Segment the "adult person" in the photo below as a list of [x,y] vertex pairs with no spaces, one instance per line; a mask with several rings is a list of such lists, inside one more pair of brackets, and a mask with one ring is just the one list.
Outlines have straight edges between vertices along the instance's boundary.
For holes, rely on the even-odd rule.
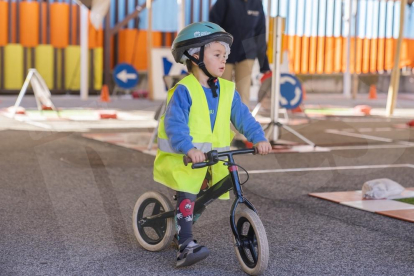
[[231,51],[226,64],[223,78],[232,81],[233,71],[235,76],[236,88],[240,94],[243,102],[248,106],[250,102],[250,95],[251,77],[254,60],[258,58],[261,73],[268,73],[270,70],[268,59],[266,53],[267,49],[266,38],[266,24],[265,17],[261,0],[217,0],[211,9],[209,17],[210,21],[219,25],[234,37],[234,42],[231,47]]

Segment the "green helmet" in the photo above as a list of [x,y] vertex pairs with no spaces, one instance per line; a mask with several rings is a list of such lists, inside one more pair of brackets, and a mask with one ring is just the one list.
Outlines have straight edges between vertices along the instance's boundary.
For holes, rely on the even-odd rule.
[[218,25],[210,22],[196,22],[198,23],[193,23],[181,30],[173,42],[172,47],[172,53],[176,62],[178,63],[182,63],[181,60],[184,52],[192,48],[201,47],[211,42],[216,41],[221,41],[226,43],[230,46],[232,45],[233,39],[232,35],[228,33],[222,28]]

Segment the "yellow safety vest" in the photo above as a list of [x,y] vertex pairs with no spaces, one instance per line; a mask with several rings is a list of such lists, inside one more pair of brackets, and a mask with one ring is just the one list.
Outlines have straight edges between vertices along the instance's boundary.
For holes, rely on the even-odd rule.
[[[234,95],[235,87],[234,83],[220,78],[219,80],[220,88],[219,101],[214,130],[211,130],[210,115],[208,104],[203,88],[194,76],[191,74],[184,78],[172,88],[168,92],[167,105],[178,85],[184,85],[189,92],[192,102],[190,109],[188,126],[192,137],[194,146],[205,153],[211,150],[224,151],[229,150],[231,141],[234,135],[230,128],[231,107]],[[154,180],[171,188],[176,191],[189,192],[187,193],[198,194],[207,171],[207,167],[199,169],[192,169],[191,165],[185,166],[183,163],[183,154],[174,150],[169,141],[165,129],[164,123],[165,113],[161,118],[158,131],[158,149],[154,164]],[[211,167],[212,179],[212,184],[215,184],[229,174],[228,169],[221,161]],[[229,198],[228,193],[220,198],[225,199]]]

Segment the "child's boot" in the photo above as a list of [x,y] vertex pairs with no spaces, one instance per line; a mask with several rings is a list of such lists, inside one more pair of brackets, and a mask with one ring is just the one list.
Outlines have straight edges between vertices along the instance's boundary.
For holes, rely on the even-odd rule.
[[204,259],[209,255],[209,251],[207,247],[203,246],[197,244],[195,240],[187,239],[184,243],[179,246],[179,250],[177,253],[177,267],[189,266],[194,264]]

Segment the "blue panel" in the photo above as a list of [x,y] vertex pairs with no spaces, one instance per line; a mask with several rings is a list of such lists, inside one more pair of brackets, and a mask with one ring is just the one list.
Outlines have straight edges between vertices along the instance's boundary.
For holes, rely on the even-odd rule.
[[306,2],[305,13],[305,25],[304,36],[309,37],[311,36],[312,18],[312,17],[316,15],[314,15],[310,12],[312,5],[312,1],[307,0]]
[[347,24],[347,18],[348,18],[350,13],[349,8],[349,1],[352,1],[350,0],[343,0],[344,15],[342,21],[342,35],[345,37],[347,37],[349,33],[349,30]]
[[342,12],[342,1],[340,0],[335,0],[335,4],[334,11],[335,15],[334,16],[334,28],[333,33],[334,37],[340,37],[341,35],[341,30]]
[[400,12],[401,2],[395,2],[394,7],[394,17],[393,32],[393,36],[396,40],[397,39],[399,35],[400,19]]
[[318,29],[318,0],[311,0],[312,5],[311,10],[312,17],[311,22],[311,36],[315,37],[319,34],[317,33]]
[[377,0],[367,0],[367,4],[366,9],[367,10],[366,17],[366,33],[365,37],[371,39],[373,36],[373,25],[372,27],[373,21],[373,14],[374,12],[373,7],[373,3],[374,1],[377,2]]
[[377,37],[378,39],[379,21],[379,1],[377,0],[373,0],[373,5],[372,28],[372,38],[376,39]]
[[387,6],[386,1],[380,1],[379,4],[379,10],[378,29],[378,38],[385,38],[386,30],[386,22],[387,24],[386,17],[386,12]]
[[118,0],[118,22],[122,21],[125,17],[125,4],[126,0]]
[[195,0],[197,1],[193,1],[193,18],[194,22],[199,22],[201,21],[199,17],[200,5],[198,4],[200,4],[199,0]]
[[297,8],[296,10],[297,4],[297,0],[291,0],[290,2],[289,9],[287,25],[287,34],[291,36],[296,35],[296,14]]
[[280,16],[284,17],[285,18],[287,17],[288,11],[288,0],[279,0],[280,2]]
[[357,36],[360,38],[365,38],[366,32],[366,15],[367,11],[366,7],[367,5],[367,1],[365,0],[360,0],[358,4],[358,19]]
[[410,24],[409,26],[410,21],[410,17],[409,19],[410,13],[410,9],[408,5],[406,5],[405,12],[404,29],[403,36],[404,38],[408,38],[409,36]]
[[[281,15],[279,13],[279,0],[274,0],[276,1],[271,1],[271,16],[273,17]],[[265,7],[267,7],[266,5]]]
[[[133,0],[127,0],[128,2],[128,14],[132,13],[135,9],[135,1]],[[128,28],[134,28],[134,20],[130,20],[128,23]]]
[[207,0],[203,0],[203,21],[208,21],[209,16],[209,12],[210,8],[209,5],[209,1]]
[[390,1],[387,2],[386,17],[386,38],[392,38],[393,24],[393,17],[394,11],[393,13],[394,6],[394,2]]
[[[114,27],[115,23],[115,0],[111,0],[110,7],[110,22],[111,20],[110,24],[111,28]],[[102,25],[105,26],[105,25],[106,24]]]
[[319,0],[319,14],[318,31],[318,36],[325,36],[326,17],[326,0]]
[[412,5],[410,9],[409,16],[410,20],[409,22],[410,30],[409,28],[409,33],[408,37],[411,39],[414,39],[414,5]]
[[296,32],[297,36],[303,36],[304,32],[304,23],[305,5],[305,0],[298,0],[297,11],[297,27]]
[[334,7],[335,1],[329,0],[327,1],[326,24],[326,35],[327,37],[331,37],[333,36],[334,24],[334,19],[333,21],[334,15]]
[[185,0],[185,26],[186,26],[192,22],[190,22],[191,16],[191,1],[193,0]]

